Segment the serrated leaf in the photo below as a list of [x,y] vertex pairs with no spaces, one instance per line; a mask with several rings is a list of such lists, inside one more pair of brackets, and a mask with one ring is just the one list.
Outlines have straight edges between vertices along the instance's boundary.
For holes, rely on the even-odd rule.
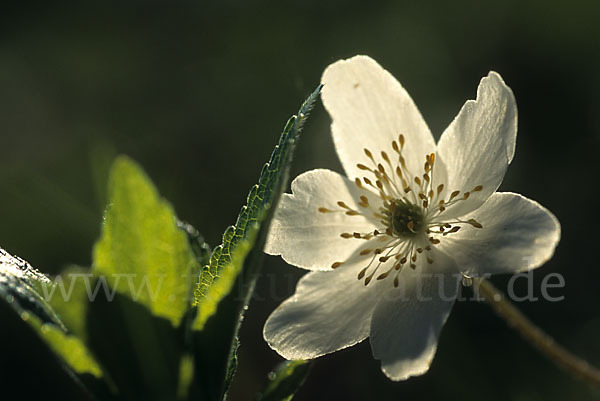
[[198,315],[194,325],[194,329],[201,330],[207,319],[215,313],[217,304],[230,290],[235,279],[241,270],[245,257],[252,248],[260,225],[271,205],[278,200],[285,184],[287,184],[289,164],[301,129],[308,116],[321,89],[320,85],[303,104],[298,113],[289,119],[273,152],[268,163],[264,165],[260,175],[258,184],[251,188],[247,198],[247,204],[242,209],[234,226],[228,227],[223,236],[222,244],[215,248],[211,256],[209,265],[203,268],[198,284],[195,296],[195,303],[198,307]]
[[209,265],[204,267],[199,280],[195,300],[198,312],[194,324],[197,362],[201,362],[197,367],[198,373],[194,396],[206,400],[223,399],[235,372],[237,360],[236,352],[238,343],[237,336],[243,316],[259,272],[268,228],[274,210],[271,206],[277,203],[288,182],[290,161],[301,129],[320,91],[320,86],[309,96],[300,109],[299,114],[289,119],[268,163],[262,169],[258,184],[250,190],[247,200],[247,205],[243,207],[235,225],[228,228],[223,235],[223,243],[213,251]]
[[255,398],[255,401],[290,401],[306,379],[309,373],[312,363],[308,361],[295,360],[297,361],[286,361],[280,364],[274,371],[270,373],[266,382],[262,389]]
[[114,163],[109,180],[109,206],[107,210],[101,236],[94,249],[93,268],[96,276],[104,277],[109,288],[128,296],[146,306],[155,315],[167,318],[174,327],[178,327],[190,304],[192,295],[190,291],[196,279],[197,266],[195,256],[191,250],[186,234],[177,227],[177,222],[172,206],[161,198],[147,176],[131,159],[121,156]]

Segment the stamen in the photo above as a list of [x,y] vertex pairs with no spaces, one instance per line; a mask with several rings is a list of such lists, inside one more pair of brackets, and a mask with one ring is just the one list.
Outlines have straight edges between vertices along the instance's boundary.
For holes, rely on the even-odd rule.
[[[380,201],[363,193],[358,195],[354,203],[349,202],[356,210],[341,200],[336,204],[340,209],[334,210],[324,207],[317,208],[320,213],[342,212],[350,216],[362,216],[379,221],[370,233],[351,231],[341,233],[340,237],[346,239],[360,239],[374,242],[361,249],[357,249],[358,256],[370,261],[358,274],[358,280],[364,280],[364,285],[368,285],[373,279],[380,280],[386,279],[393,271],[395,276],[393,281],[394,287],[398,287],[402,268],[407,265],[414,269],[418,268],[419,260],[431,264],[435,261],[429,252],[445,237],[461,230],[463,224],[467,224],[475,228],[484,228],[476,219],[448,221],[443,221],[440,217],[448,208],[470,197],[471,193],[483,190],[483,185],[477,185],[470,191],[456,190],[441,198],[446,188],[445,183],[435,183],[434,177],[435,153],[426,154],[422,172],[413,175],[407,166],[403,151],[405,144],[404,134],[399,134],[398,139],[391,141],[391,149],[398,156],[390,158],[389,149],[375,149],[378,160],[368,148],[362,149],[370,163],[356,163],[358,170],[365,171],[367,176],[355,178],[354,183],[360,190],[369,191],[379,196]],[[378,273],[380,267],[391,260],[394,262],[385,266],[386,272]],[[344,262],[340,261],[332,264],[333,269],[340,267]],[[427,245],[416,246],[424,241]],[[420,258],[421,253],[426,255]]]

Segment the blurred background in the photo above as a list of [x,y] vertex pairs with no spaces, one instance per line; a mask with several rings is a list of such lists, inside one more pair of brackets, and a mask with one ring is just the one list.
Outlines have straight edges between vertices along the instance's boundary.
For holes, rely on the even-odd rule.
[[[399,79],[414,99],[437,139],[467,99],[474,98],[479,79],[492,69],[500,72],[516,96],[519,108],[519,131],[516,155],[501,189],[522,193],[552,210],[562,223],[562,240],[553,259],[533,274],[534,292],[538,297],[542,277],[554,271],[563,275],[567,286],[552,293],[566,297],[562,302],[522,302],[518,306],[562,344],[599,366],[600,362],[600,270],[596,256],[598,180],[597,156],[600,142],[600,3],[590,0],[558,1],[381,1],[368,4],[361,1],[152,1],[50,2],[3,4],[0,21],[0,245],[47,273],[55,274],[68,264],[90,265],[92,245],[98,236],[104,203],[107,170],[114,155],[124,153],[141,163],[165,197],[171,201],[180,217],[196,226],[214,247],[225,227],[232,223],[278,138],[285,121],[317,85],[324,68],[333,61],[360,53],[372,56]],[[564,373],[534,351],[483,304],[459,302],[444,329],[430,373],[398,384],[387,380],[372,357],[368,342],[318,360],[296,400],[481,400],[588,400],[600,395]],[[239,370],[231,392],[231,400],[250,400],[269,372],[281,359],[262,341],[262,326],[269,313],[291,293],[303,272],[269,256],[242,331]],[[25,398],[34,388],[65,399],[77,395],[44,349],[32,347],[32,337],[6,313],[0,322],[0,385],[18,389]],[[309,169],[321,167],[342,171],[329,134],[329,117],[318,103],[297,149],[292,176]],[[497,277],[494,282],[504,289],[509,277]],[[521,279],[516,293],[526,293],[526,281]]]

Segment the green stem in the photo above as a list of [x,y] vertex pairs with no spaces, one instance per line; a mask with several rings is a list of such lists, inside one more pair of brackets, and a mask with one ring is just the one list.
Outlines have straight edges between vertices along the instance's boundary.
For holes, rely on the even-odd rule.
[[482,278],[477,278],[476,283],[479,293],[498,315],[503,319],[534,347],[556,364],[575,376],[595,386],[600,387],[600,370],[592,366],[586,361],[574,355],[557,343],[547,334],[534,324],[522,313],[513,305],[507,300],[503,293],[498,290],[492,283],[487,280]]

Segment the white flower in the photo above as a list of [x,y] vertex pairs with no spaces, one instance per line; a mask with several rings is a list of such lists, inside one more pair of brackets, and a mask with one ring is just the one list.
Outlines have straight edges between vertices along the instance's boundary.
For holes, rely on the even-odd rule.
[[265,249],[267,253],[280,256],[291,265],[312,270],[299,281],[295,295],[284,302],[272,313],[264,327],[264,337],[272,348],[287,359],[310,359],[351,346],[369,337],[374,357],[382,361],[382,370],[391,379],[400,380],[427,372],[433,358],[439,334],[457,295],[461,278],[500,273],[513,273],[538,267],[551,257],[560,238],[560,226],[556,218],[538,203],[514,193],[495,193],[514,154],[517,126],[517,110],[513,94],[497,73],[492,72],[479,83],[476,100],[467,101],[437,144],[409,95],[395,78],[369,57],[357,56],[331,64],[324,73],[322,100],[333,121],[331,128],[336,149],[348,178],[328,170],[319,169],[306,172],[292,182],[292,193],[283,196],[274,217]]

